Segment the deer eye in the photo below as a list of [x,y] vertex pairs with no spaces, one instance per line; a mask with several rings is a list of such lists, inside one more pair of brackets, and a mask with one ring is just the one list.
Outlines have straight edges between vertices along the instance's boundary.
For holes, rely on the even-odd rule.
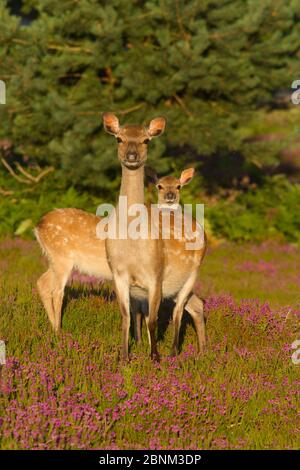
[[119,137],[117,137],[117,142],[119,143],[123,143],[122,139]]
[[163,186],[159,184],[157,186],[158,190],[162,190],[163,188]]
[[177,185],[176,188],[178,190],[182,189],[181,188],[181,185]]
[[150,141],[150,139],[146,139],[143,141],[144,142],[142,143],[147,145]]

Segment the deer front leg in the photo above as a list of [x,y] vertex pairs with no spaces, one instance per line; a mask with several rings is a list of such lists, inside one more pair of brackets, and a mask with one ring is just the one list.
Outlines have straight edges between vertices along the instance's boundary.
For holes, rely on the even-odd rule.
[[149,304],[149,312],[146,322],[148,331],[151,350],[151,358],[159,362],[160,358],[157,348],[156,332],[157,324],[158,310],[160,305],[161,299],[161,284],[157,283],[155,286],[149,289],[148,306]]
[[201,353],[203,352],[206,346],[207,339],[205,321],[204,308],[203,301],[197,296],[194,293],[189,299],[185,307],[186,311],[190,314],[193,320],[197,336],[198,344],[198,352]]
[[195,282],[197,273],[192,273],[179,292],[177,296],[176,303],[173,312],[174,334],[173,344],[172,346],[171,355],[174,356],[178,354],[179,342],[179,335],[182,317],[185,305],[192,290]]
[[122,318],[122,359],[126,362],[129,358],[129,354],[128,345],[129,341],[130,319],[130,308],[129,285],[128,277],[124,275],[114,274],[115,289],[117,297]]

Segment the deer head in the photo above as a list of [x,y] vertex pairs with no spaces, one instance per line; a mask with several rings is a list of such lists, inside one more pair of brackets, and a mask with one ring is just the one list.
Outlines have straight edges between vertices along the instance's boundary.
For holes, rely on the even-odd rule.
[[123,166],[131,170],[137,169],[146,163],[147,155],[147,148],[148,144],[153,137],[157,137],[163,133],[165,128],[166,122],[165,118],[161,117],[156,118],[151,121],[148,127],[136,125],[128,125],[120,126],[118,118],[112,113],[107,112],[103,114],[103,121],[105,130],[116,137],[118,144],[118,158]]
[[167,176],[160,178],[158,178],[157,174],[152,170],[147,169],[147,174],[155,185],[158,191],[158,204],[163,205],[168,205],[179,204],[180,198],[180,191],[182,187],[187,184],[191,181],[193,177],[195,172],[194,168],[188,168],[190,169],[183,170],[179,179],[173,176]]

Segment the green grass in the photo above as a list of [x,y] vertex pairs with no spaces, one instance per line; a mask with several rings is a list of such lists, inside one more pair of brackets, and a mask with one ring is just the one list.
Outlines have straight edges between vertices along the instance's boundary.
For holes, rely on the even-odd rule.
[[0,306],[0,339],[6,340],[7,364],[2,368],[0,414],[0,449],[44,449],[100,448],[119,449],[218,449],[222,448],[243,449],[299,449],[299,366],[292,363],[292,341],[300,339],[299,322],[299,278],[300,250],[287,245],[266,244],[261,246],[225,244],[209,251],[200,272],[197,292],[205,299],[208,313],[207,331],[209,340],[207,351],[200,357],[195,353],[196,337],[191,323],[185,318],[182,352],[175,360],[168,357],[172,340],[172,327],[171,323],[159,343],[162,360],[159,366],[150,362],[146,334],[143,330],[143,344],[139,347],[131,339],[131,361],[123,366],[119,361],[121,336],[120,319],[117,303],[108,295],[111,287],[98,284],[74,284],[67,289],[62,333],[57,337],[51,332],[46,315],[37,294],[35,284],[46,265],[35,242],[18,240],[3,240],[0,244],[1,297]]

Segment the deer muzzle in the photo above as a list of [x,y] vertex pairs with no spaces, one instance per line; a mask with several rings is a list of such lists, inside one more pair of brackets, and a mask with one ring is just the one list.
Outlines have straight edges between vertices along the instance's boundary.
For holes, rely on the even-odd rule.
[[165,195],[164,197],[165,201],[169,203],[173,203],[176,199],[176,194],[174,192],[170,191],[168,191]]
[[136,163],[138,160],[138,153],[135,151],[131,151],[133,152],[128,152],[126,155],[126,161],[130,163]]
[[127,168],[132,169],[137,169],[142,163],[142,159],[140,154],[136,146],[131,144],[132,145],[128,145],[127,149],[122,162]]

